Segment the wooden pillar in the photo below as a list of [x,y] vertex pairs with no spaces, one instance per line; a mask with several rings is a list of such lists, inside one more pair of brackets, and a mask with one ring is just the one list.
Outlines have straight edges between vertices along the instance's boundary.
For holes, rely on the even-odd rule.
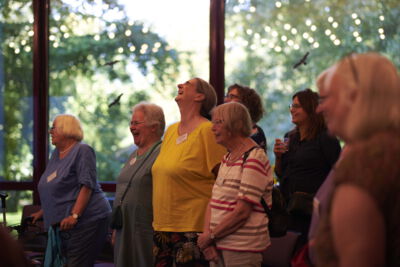
[[210,82],[216,90],[218,100],[218,104],[223,103],[224,95],[224,55],[225,51],[224,47],[225,35],[224,19],[225,13],[225,0],[210,0]]
[[33,0],[34,27],[33,46],[33,131],[33,155],[34,159],[33,166],[33,204],[40,204],[39,195],[37,189],[37,185],[41,176],[45,169],[48,158],[48,31],[49,27],[48,23],[49,19],[49,0]]

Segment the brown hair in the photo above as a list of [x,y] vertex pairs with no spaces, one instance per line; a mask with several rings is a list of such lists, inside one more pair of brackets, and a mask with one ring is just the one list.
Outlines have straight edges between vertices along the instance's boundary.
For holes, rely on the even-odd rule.
[[197,84],[197,92],[203,94],[204,94],[205,97],[203,101],[202,101],[200,113],[202,116],[208,119],[210,117],[210,113],[212,109],[216,106],[217,100],[217,96],[214,87],[210,84],[201,78],[195,77],[194,79],[196,80]]
[[265,112],[263,107],[261,98],[259,94],[258,94],[256,90],[249,87],[243,86],[236,83],[228,87],[228,92],[233,91],[231,90],[236,89],[238,90],[240,102],[247,108],[251,117],[252,121],[254,124],[258,122],[263,116]]
[[[318,93],[314,92],[311,89],[307,88],[294,94],[292,98],[293,100],[296,96],[300,104],[303,109],[307,114],[309,119],[309,126],[306,132],[306,136],[304,138],[308,140],[314,138],[321,132],[327,129],[324,119],[322,114],[316,113],[316,109],[318,105],[319,95]],[[296,126],[295,131],[298,131],[298,128]]]

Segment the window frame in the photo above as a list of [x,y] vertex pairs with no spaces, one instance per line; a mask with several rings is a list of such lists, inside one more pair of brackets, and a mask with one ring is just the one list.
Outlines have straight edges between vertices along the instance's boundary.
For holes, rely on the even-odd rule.
[[[40,204],[39,194],[37,188],[41,175],[45,170],[49,155],[48,144],[49,90],[49,24],[50,4],[51,0],[32,0],[34,20],[33,25],[34,30],[33,43],[33,167],[33,177],[32,181],[17,182],[10,181],[4,182],[0,182],[0,188],[5,191],[12,190],[18,191],[29,190],[33,190],[33,204]],[[224,94],[224,59],[225,51],[224,47],[225,31],[224,26],[225,4],[225,0],[210,0],[210,29],[209,52],[209,64],[210,82],[214,87],[217,93],[218,103],[222,103]],[[101,182],[100,184],[104,192],[115,192],[116,186],[116,182]]]

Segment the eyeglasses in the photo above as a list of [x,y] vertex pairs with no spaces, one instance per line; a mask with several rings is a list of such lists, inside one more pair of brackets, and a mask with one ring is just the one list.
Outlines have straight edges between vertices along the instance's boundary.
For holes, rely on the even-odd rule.
[[232,100],[233,99],[237,99],[241,98],[237,95],[233,95],[235,94],[228,93],[228,94],[224,97]]
[[130,126],[137,126],[144,123],[144,121],[131,121],[130,124]]
[[53,131],[58,128],[62,128],[60,127],[53,126],[49,128],[49,131]]
[[220,125],[225,121],[221,120],[212,120],[212,124],[216,125]]
[[299,104],[290,104],[289,107],[289,109],[296,109],[301,108],[303,107]]

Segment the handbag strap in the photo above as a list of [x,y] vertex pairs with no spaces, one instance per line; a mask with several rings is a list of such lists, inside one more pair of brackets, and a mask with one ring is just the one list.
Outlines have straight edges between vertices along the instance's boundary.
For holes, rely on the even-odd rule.
[[[261,197],[260,201],[263,207],[265,212],[270,219],[272,218],[272,212],[271,210],[266,203],[263,197]],[[242,169],[251,151],[257,148],[259,148],[259,146],[253,146],[253,147],[246,151],[243,156]]]
[[156,148],[160,145],[161,141],[158,141],[152,148],[146,156],[142,162],[141,160],[140,166],[137,167],[135,171],[132,175],[126,188],[120,200],[120,205],[122,204],[123,200],[125,197],[127,192],[131,185],[133,178],[143,165],[153,152]]

